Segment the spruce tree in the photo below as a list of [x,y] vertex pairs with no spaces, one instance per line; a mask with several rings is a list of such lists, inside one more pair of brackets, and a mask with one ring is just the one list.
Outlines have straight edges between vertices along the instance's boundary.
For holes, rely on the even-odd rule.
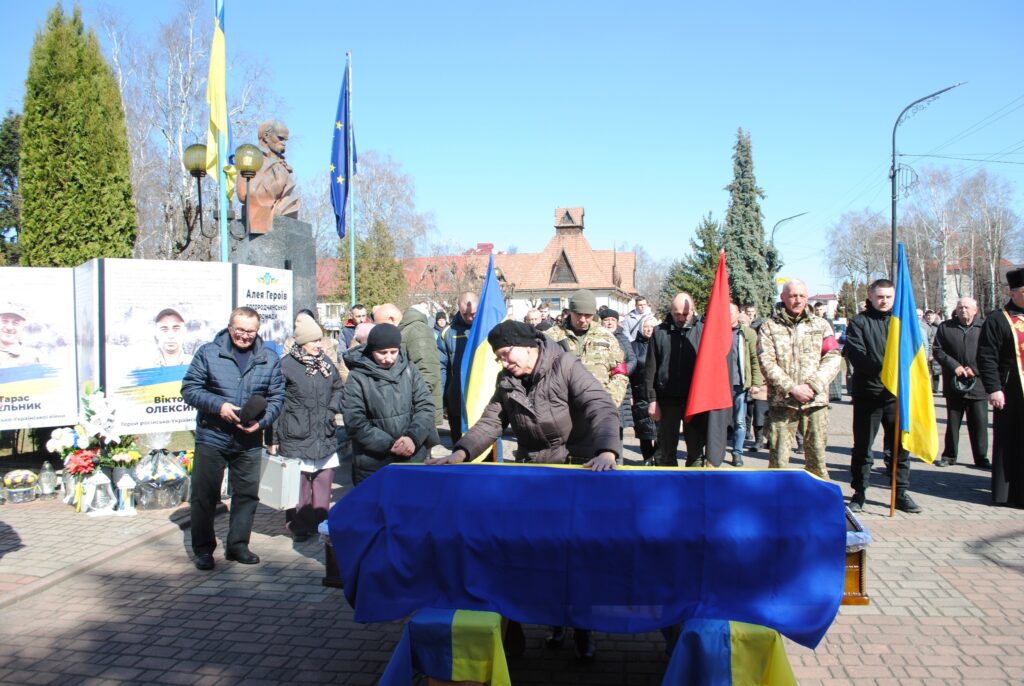
[[[356,292],[358,301],[370,307],[389,302],[402,307],[408,304],[408,289],[402,266],[395,256],[395,242],[387,225],[378,220],[373,225],[365,238],[356,237]],[[350,296],[349,259],[349,242],[352,231],[339,243],[338,293],[341,301],[350,304],[354,301]]]
[[30,55],[21,134],[22,264],[45,266],[72,266],[97,257],[131,257],[136,233],[136,215],[129,176],[129,158],[124,114],[118,85],[109,66],[104,62],[95,33],[84,28],[79,7],[67,18],[59,4],[49,14],[43,31],[37,35]]
[[733,157],[734,181],[726,187],[730,194],[730,200],[725,222],[723,244],[727,254],[727,266],[729,273],[731,298],[737,303],[754,302],[761,312],[770,312],[775,300],[775,274],[781,266],[777,252],[764,238],[763,217],[758,201],[764,197],[764,191],[757,186],[752,160],[750,136],[739,128]]
[[710,211],[697,227],[695,237],[690,239],[690,254],[673,264],[670,268],[662,294],[662,301],[670,305],[673,297],[680,292],[687,292],[692,296],[698,312],[705,312],[712,288],[717,268],[720,250],[722,246],[722,229],[718,221],[714,220]]
[[21,116],[9,110],[0,124],[0,264],[10,265],[17,263],[20,251],[18,236],[21,228],[19,182],[20,134]]

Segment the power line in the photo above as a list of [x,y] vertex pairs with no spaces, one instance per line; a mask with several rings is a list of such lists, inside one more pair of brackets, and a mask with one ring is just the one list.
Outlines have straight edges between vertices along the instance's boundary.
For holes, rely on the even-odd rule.
[[[1024,162],[994,159],[988,159],[998,155],[998,153],[992,153],[990,154],[983,154],[988,156],[982,159],[975,157],[963,157],[943,155],[918,154],[914,155],[909,154],[905,155],[901,154],[897,156],[912,156],[918,158],[932,158],[964,161],[1001,164],[1020,165],[1024,165]],[[1024,152],[1019,153],[1005,153],[1008,154],[1024,154]]]

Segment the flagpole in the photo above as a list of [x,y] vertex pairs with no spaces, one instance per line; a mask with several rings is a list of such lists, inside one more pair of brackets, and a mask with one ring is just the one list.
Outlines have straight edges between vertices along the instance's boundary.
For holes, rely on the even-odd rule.
[[895,512],[896,498],[896,487],[897,473],[901,443],[900,418],[900,405],[899,398],[897,398],[894,425],[894,441],[892,458],[891,463],[891,480],[890,507],[889,516],[893,517]]
[[221,243],[220,258],[223,263],[229,261],[228,236],[227,220],[228,200],[227,195],[225,166],[226,156],[226,144],[223,132],[218,132],[218,161],[219,207],[220,245]]
[[350,242],[350,251],[349,260],[351,305],[357,304],[356,287],[356,267],[355,263],[356,251],[355,219],[350,219],[354,206],[355,185],[352,170],[352,125],[351,120],[352,116],[351,103],[351,51],[347,51],[346,56],[346,65],[347,75],[346,84],[347,92],[345,96],[348,106],[348,121],[344,122],[346,129],[345,133],[346,139],[346,178],[349,185],[349,192],[346,196],[345,222],[349,225],[346,229]]

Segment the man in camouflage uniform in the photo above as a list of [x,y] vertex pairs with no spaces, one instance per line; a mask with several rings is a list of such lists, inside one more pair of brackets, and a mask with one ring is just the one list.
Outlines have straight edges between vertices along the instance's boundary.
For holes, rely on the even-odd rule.
[[628,385],[628,376],[622,348],[614,334],[602,326],[601,322],[593,320],[597,309],[595,295],[590,290],[582,289],[571,294],[569,307],[570,315],[567,321],[543,331],[549,338],[577,356],[610,395],[616,407],[620,406],[625,396]]
[[828,391],[830,382],[838,372],[841,360],[836,339],[829,323],[807,310],[807,289],[803,282],[794,279],[784,286],[782,293],[783,310],[770,319],[764,320],[759,332],[759,360],[768,388],[769,416],[769,467],[774,468],[787,468],[795,432],[798,428],[804,436],[805,470],[828,480],[825,457],[828,428]]

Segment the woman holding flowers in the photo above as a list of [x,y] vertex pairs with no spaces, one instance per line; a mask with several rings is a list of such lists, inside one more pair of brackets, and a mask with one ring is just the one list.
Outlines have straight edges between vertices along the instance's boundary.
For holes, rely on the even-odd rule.
[[286,384],[283,411],[274,426],[273,443],[268,450],[272,455],[279,452],[286,457],[300,459],[303,477],[300,481],[300,494],[297,508],[286,510],[286,527],[297,542],[305,541],[315,534],[319,523],[326,519],[334,470],[338,466],[335,415],[341,412],[343,385],[337,368],[323,352],[323,332],[317,321],[301,312],[295,321],[294,334],[295,343],[281,361],[281,370]]

